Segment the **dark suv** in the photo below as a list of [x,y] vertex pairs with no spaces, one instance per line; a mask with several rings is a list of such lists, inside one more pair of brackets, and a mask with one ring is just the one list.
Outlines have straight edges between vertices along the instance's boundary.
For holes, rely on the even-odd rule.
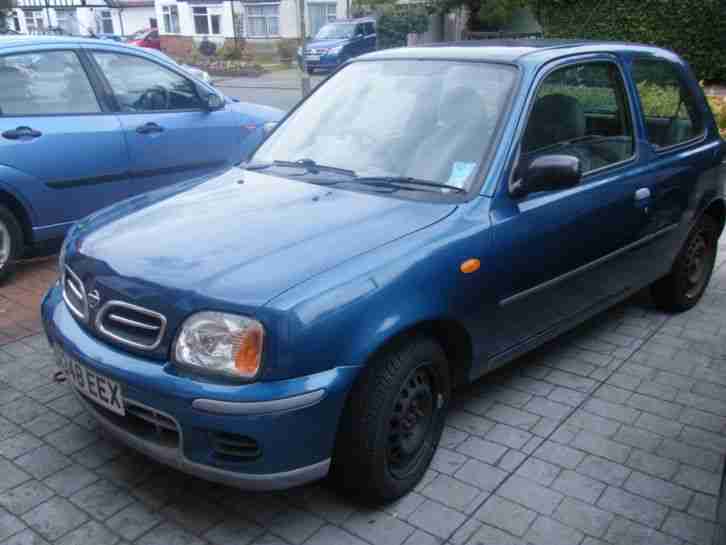
[[349,59],[376,50],[376,31],[374,19],[364,18],[366,19],[342,20],[329,23],[322,27],[314,37],[298,50],[298,61],[302,67],[303,59],[307,70],[311,74],[317,69],[332,70]]

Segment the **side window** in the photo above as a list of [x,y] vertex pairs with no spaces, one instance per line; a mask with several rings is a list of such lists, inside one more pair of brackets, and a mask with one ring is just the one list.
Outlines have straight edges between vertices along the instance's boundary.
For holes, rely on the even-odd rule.
[[633,77],[637,87],[644,116],[649,140],[658,147],[663,148],[679,144],[700,136],[703,132],[702,118],[696,105],[696,101],[690,90],[684,86],[676,68],[670,62],[649,60],[635,60],[633,64]]
[[541,154],[566,154],[576,156],[580,161],[584,173],[626,160],[634,155],[633,123],[621,74],[616,65],[609,61],[575,64],[558,69],[549,74],[539,87],[530,115],[522,144],[523,165]]
[[375,30],[374,26],[372,22],[365,24],[366,35],[371,35],[375,34]]
[[7,116],[98,113],[101,109],[85,71],[75,53],[68,51],[42,51],[38,52],[0,57],[0,115]]
[[168,69],[146,59],[132,55],[102,52],[94,52],[93,54],[110,84],[121,110],[125,112],[167,111],[202,109],[202,104],[198,96],[195,85],[188,79]]

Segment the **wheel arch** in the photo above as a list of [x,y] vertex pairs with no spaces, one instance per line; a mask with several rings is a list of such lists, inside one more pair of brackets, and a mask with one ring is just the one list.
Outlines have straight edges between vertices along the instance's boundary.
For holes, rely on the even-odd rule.
[[702,214],[710,216],[716,221],[719,228],[719,235],[722,233],[726,224],[726,204],[722,198],[719,198],[712,201],[704,210]]
[[0,186],[0,204],[4,205],[11,211],[18,221],[21,227],[23,235],[23,241],[26,246],[32,243],[33,239],[32,220],[29,212],[20,200],[13,194]]
[[449,363],[449,369],[452,386],[462,385],[468,382],[473,360],[473,344],[471,335],[461,322],[449,317],[438,317],[423,320],[407,325],[379,342],[370,352],[365,361],[368,362],[387,350],[416,336],[425,336],[437,342],[443,349]]

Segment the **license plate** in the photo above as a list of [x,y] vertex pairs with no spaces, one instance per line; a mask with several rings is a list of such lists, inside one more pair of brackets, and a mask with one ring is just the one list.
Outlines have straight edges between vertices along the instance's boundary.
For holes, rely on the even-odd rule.
[[320,55],[309,55],[305,57],[306,62],[307,61],[319,61],[320,59]]
[[58,365],[64,372],[67,378],[76,389],[95,402],[113,412],[122,416],[125,415],[122,393],[120,384],[102,375],[98,374],[82,364],[75,358],[60,350],[56,350],[56,357]]

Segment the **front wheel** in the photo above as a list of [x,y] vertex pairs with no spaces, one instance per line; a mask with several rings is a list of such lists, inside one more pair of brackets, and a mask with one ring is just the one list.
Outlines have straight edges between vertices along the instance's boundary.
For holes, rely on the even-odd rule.
[[702,296],[707,286],[713,271],[716,259],[719,232],[719,228],[714,219],[705,214],[690,233],[669,274],[652,285],[651,291],[654,302],[658,308],[672,312],[681,312],[689,309],[696,305]]
[[450,396],[449,366],[445,354],[438,344],[428,338],[414,338],[398,344],[372,360],[361,373],[351,392],[340,424],[332,465],[332,476],[340,486],[367,502],[378,503],[395,500],[413,489],[427,470],[441,437]]
[[23,246],[22,231],[14,215],[9,209],[0,204],[0,283],[8,278],[12,273],[16,259],[20,257]]

